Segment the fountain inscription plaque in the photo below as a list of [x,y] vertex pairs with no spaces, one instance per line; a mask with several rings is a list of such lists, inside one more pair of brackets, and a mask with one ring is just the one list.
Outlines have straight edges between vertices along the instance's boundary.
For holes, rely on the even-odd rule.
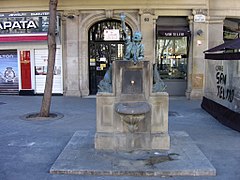
[[143,93],[142,78],[143,71],[138,69],[132,69],[130,70],[125,70],[124,69],[122,77],[123,75],[122,82],[123,80],[122,87],[122,93],[125,94],[139,94]]

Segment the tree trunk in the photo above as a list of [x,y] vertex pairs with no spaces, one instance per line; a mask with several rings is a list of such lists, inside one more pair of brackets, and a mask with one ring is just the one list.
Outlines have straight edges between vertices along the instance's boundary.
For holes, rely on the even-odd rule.
[[164,44],[161,52],[160,61],[160,70],[163,70],[163,64],[164,54],[163,54],[165,49],[167,48],[170,43],[170,39],[167,44],[166,42],[166,39],[164,39]]
[[48,37],[48,59],[47,72],[45,86],[44,93],[42,101],[41,109],[39,115],[41,117],[49,117],[50,111],[51,102],[52,94],[53,79],[54,73],[55,60],[56,52],[56,37],[55,32],[56,28],[57,12],[57,8],[58,0],[50,0],[49,3],[49,14],[50,12],[49,18]]

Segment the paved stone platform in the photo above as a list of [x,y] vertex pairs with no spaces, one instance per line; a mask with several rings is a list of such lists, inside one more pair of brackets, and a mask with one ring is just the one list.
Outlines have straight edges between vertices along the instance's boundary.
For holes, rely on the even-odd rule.
[[216,176],[216,170],[201,151],[194,143],[188,134],[183,131],[174,131],[169,133],[171,138],[171,147],[169,151],[144,151],[122,152],[104,151],[94,150],[94,135],[88,131],[76,131],[66,146],[50,169],[50,174],[68,174],[91,175],[114,176]]

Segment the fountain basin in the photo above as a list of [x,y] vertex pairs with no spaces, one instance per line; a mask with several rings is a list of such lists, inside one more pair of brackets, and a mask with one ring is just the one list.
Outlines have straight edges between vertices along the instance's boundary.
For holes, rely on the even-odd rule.
[[139,122],[143,120],[145,118],[145,114],[149,112],[150,110],[150,106],[148,103],[144,102],[130,102],[132,103],[126,102],[128,103],[120,103],[116,104],[115,108],[116,112],[120,114],[121,119],[127,126],[129,131],[133,133],[134,132],[138,130],[138,126]]
[[122,103],[117,103],[115,107],[116,112],[120,114],[127,115],[136,115],[145,114],[150,111],[150,105],[146,102],[124,102]]

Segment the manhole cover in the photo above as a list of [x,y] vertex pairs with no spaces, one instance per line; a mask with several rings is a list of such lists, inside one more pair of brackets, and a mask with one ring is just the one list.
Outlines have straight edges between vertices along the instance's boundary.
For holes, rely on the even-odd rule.
[[175,117],[182,116],[177,112],[173,111],[169,111],[169,116],[173,116]]

